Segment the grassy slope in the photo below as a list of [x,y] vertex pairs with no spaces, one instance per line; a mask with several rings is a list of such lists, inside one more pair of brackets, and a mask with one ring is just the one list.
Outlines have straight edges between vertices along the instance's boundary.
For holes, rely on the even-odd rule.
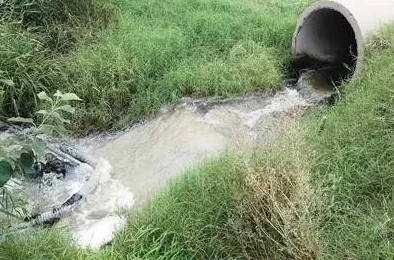
[[[111,20],[103,14],[112,12],[111,5],[106,6],[100,0],[94,0],[95,5],[99,4],[100,8],[90,14],[89,9],[77,12],[69,21],[54,22],[60,29],[51,30],[52,20],[45,20],[43,33],[39,34],[37,48],[37,36],[22,30],[15,33],[23,37],[21,43],[26,46],[15,51],[14,35],[10,34],[5,38],[0,40],[0,60],[8,61],[0,65],[5,72],[0,78],[13,79],[16,85],[12,87],[0,83],[8,94],[3,113],[10,115],[16,112],[10,96],[16,99],[19,112],[24,115],[28,115],[34,106],[34,92],[43,89],[53,90],[57,88],[73,91],[82,97],[86,103],[74,119],[74,130],[78,131],[108,128],[126,124],[154,112],[164,103],[173,102],[183,96],[232,95],[245,93],[247,91],[279,88],[282,69],[288,58],[292,34],[297,17],[309,0],[288,1],[236,0],[194,0],[188,1],[166,0],[131,1],[113,0],[114,5],[118,6],[116,23],[100,33],[100,40],[95,43],[87,44],[87,40],[80,36],[97,34],[96,27],[104,27],[93,21]],[[71,42],[76,42],[73,46],[59,48],[69,41],[69,37]],[[43,42],[44,48],[49,41],[50,48],[39,49]],[[74,6],[72,0],[67,0],[70,6]],[[78,21],[87,16],[88,20]],[[92,1],[84,0],[84,4]],[[87,37],[91,41],[95,37]],[[52,0],[47,3],[57,3]],[[29,0],[37,2],[41,0]]]
[[82,49],[76,56],[76,62],[72,64],[73,85],[72,90],[81,96],[86,102],[86,109],[80,116],[85,120],[75,120],[76,124],[84,124],[78,128],[105,127],[132,121],[154,112],[164,103],[172,102],[183,96],[231,95],[244,93],[251,90],[274,89],[280,87],[281,68],[289,53],[290,40],[296,18],[305,4],[302,0],[293,3],[278,1],[253,1],[205,0],[177,1],[173,0],[125,1],[118,0],[118,4],[121,8],[121,19],[116,29],[105,34],[100,42],[88,49]]
[[[394,150],[394,91],[393,87],[394,77],[394,27],[385,31],[384,35],[376,36],[367,48],[364,72],[360,79],[344,86],[346,90],[341,101],[334,107],[322,115],[317,113],[313,116],[310,122],[311,129],[309,134],[311,146],[319,153],[313,170],[312,181],[324,191],[331,204],[327,205],[330,209],[326,216],[326,220],[322,223],[325,242],[327,246],[325,258],[340,259],[348,258],[359,259],[392,259],[394,255],[393,232],[394,228],[392,220],[394,212],[393,188],[394,184],[393,166]],[[323,125],[323,129],[320,134],[316,126]]]

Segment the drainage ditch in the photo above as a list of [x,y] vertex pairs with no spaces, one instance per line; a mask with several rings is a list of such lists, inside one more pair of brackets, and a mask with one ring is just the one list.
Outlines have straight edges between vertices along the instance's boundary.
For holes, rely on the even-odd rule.
[[[213,158],[228,150],[244,153],[250,153],[277,135],[276,129],[287,127],[304,113],[307,108],[323,102],[330,102],[335,92],[342,83],[355,77],[361,72],[364,40],[368,32],[375,30],[383,22],[391,21],[394,13],[394,3],[384,2],[335,0],[337,1],[322,1],[312,6],[304,12],[299,21],[293,40],[293,52],[295,57],[283,90],[275,94],[254,93],[243,97],[224,100],[211,98],[195,100],[191,99],[183,99],[178,105],[164,107],[156,117],[143,124],[133,126],[130,130],[110,137],[95,136],[79,140],[65,140],[95,158],[93,164],[74,154],[56,154],[56,159],[63,163],[67,160],[74,162],[70,169],[58,172],[50,170],[40,179],[45,185],[14,181],[11,188],[22,191],[30,209],[28,223],[17,223],[16,227],[28,228],[37,224],[51,224],[69,231],[81,246],[97,249],[111,241],[116,231],[126,224],[127,213],[133,206],[142,204],[155,192],[165,187],[166,183],[188,169],[207,159]],[[11,132],[0,132],[0,142],[15,138]]]

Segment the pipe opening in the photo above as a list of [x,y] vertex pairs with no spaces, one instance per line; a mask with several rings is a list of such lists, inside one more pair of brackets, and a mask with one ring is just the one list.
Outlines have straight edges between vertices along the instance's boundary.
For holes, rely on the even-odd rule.
[[295,39],[294,45],[295,57],[291,65],[298,78],[304,71],[319,70],[327,84],[332,87],[341,85],[344,81],[351,78],[355,72],[358,53],[358,47],[355,33],[351,25],[344,15],[334,9],[325,8],[316,10],[308,15],[298,29]]

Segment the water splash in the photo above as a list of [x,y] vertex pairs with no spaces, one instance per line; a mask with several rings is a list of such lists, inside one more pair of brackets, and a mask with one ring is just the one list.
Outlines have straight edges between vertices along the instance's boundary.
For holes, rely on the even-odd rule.
[[117,180],[110,176],[111,168],[109,162],[101,158],[99,161],[94,174],[100,176],[93,192],[86,195],[86,199],[78,206],[70,216],[61,220],[57,226],[67,228],[73,234],[76,241],[81,247],[88,247],[92,249],[97,249],[113,240],[115,232],[126,225],[128,212],[130,211],[134,203],[133,198],[133,194]]

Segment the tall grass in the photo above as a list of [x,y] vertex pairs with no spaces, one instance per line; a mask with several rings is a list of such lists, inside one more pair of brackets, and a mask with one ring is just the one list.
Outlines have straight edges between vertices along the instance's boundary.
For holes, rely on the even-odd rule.
[[[2,107],[1,116],[30,116],[36,105],[33,93],[43,89],[50,91],[57,89],[75,92],[85,100],[74,120],[73,130],[80,132],[125,126],[155,112],[162,104],[174,102],[184,96],[200,97],[214,95],[225,96],[238,95],[246,92],[280,88],[282,72],[288,59],[292,32],[298,15],[309,0],[298,0],[293,2],[252,0],[198,0],[186,1],[168,0],[164,1],[80,0],[8,0],[1,3],[0,22],[4,36],[0,38],[0,59],[7,61],[1,65],[2,74],[0,86],[5,92],[5,102]],[[16,51],[13,47],[15,38],[21,43]]]
[[71,0],[62,1],[56,0],[9,0],[0,2],[0,92],[2,92],[2,101],[0,109],[0,116],[19,116],[30,117],[37,106],[36,94],[43,90],[49,92],[59,89],[65,89],[69,83],[63,58],[74,50],[82,43],[86,43],[95,39],[98,32],[109,24],[114,13],[114,8],[110,3],[88,0],[79,1]]
[[[0,59],[8,62],[1,65],[2,78],[13,85],[0,83],[0,87],[5,91],[5,101],[1,115],[6,116],[22,115],[29,117],[36,106],[33,93],[43,89],[50,91],[57,89],[75,92],[85,100],[74,120],[73,130],[80,132],[125,126],[155,112],[163,104],[173,102],[184,96],[196,97],[214,95],[225,96],[238,95],[246,92],[280,88],[282,72],[289,57],[291,37],[297,17],[309,0],[286,1],[238,0],[234,1],[226,0],[159,1],[89,0],[78,1],[72,0],[8,0],[1,3],[0,26],[13,31],[0,39]],[[13,40],[16,33],[23,46],[15,52],[7,41]]]
[[331,109],[314,113],[309,123],[310,127],[309,136],[310,145],[318,152],[318,159],[314,165],[311,178],[316,185],[321,186],[331,203],[327,206],[330,210],[321,224],[325,233],[324,240],[326,244],[325,257],[331,259],[342,259],[346,258],[361,259],[392,259],[394,255],[394,246],[392,237],[393,227],[392,221],[394,210],[393,190],[394,184],[393,166],[394,150],[394,111],[393,107],[394,95],[393,85],[394,79],[393,71],[394,67],[394,28],[391,26],[373,38],[367,47],[363,74],[360,79],[348,84],[344,87],[345,91],[339,103]]
[[[358,79],[345,85],[338,101],[333,107],[314,108],[304,119],[301,128],[256,153],[251,160],[242,160],[227,156],[203,166],[177,180],[141,211],[131,215],[129,226],[119,234],[113,244],[97,254],[77,250],[68,243],[57,243],[59,234],[50,233],[36,240],[12,239],[0,245],[0,257],[11,259],[45,258],[144,259],[336,259],[392,259],[394,255],[393,239],[394,189],[393,167],[394,149],[394,89],[394,27],[390,26],[373,38],[367,46],[363,75]],[[74,63],[87,69],[88,73],[73,71],[74,87],[91,82],[85,94],[98,92],[99,100],[107,110],[91,115],[90,119],[95,125],[106,124],[126,106],[135,118],[159,106],[163,100],[175,100],[181,95],[232,94],[244,91],[235,82],[242,80],[243,68],[251,75],[257,75],[254,58],[268,61],[264,63],[265,70],[280,71],[280,60],[286,60],[285,54],[278,59],[270,60],[276,52],[272,37],[238,39],[236,27],[227,16],[219,17],[226,20],[206,30],[196,30],[205,26],[205,20],[216,19],[215,15],[199,20],[192,15],[197,11],[229,13],[241,21],[254,12],[260,13],[269,10],[273,13],[287,12],[291,5],[283,2],[273,2],[203,1],[177,2],[168,1],[128,1],[118,3],[129,8],[121,12],[132,12],[134,19],[122,17],[117,29],[130,27],[132,34],[127,35],[115,30],[102,37],[103,42],[93,46],[94,50],[79,50]],[[285,47],[283,37],[275,39],[279,50]],[[88,99],[85,105],[87,110],[99,105]],[[200,42],[190,34],[193,30],[206,40]],[[265,35],[273,33],[277,27],[270,23]],[[55,249],[50,248],[47,238],[54,240]],[[227,92],[217,86],[223,83],[231,91]],[[103,82],[110,87],[94,89]],[[108,104],[109,97],[120,103]],[[261,82],[268,82],[268,77],[262,76]],[[227,23],[234,27],[226,32]],[[212,35],[221,35],[221,41]],[[169,86],[169,92],[160,86]],[[204,81],[207,74],[212,80]]]
[[[63,252],[64,258],[79,257],[86,259],[250,259],[390,259],[394,258],[393,235],[394,202],[393,195],[394,180],[392,172],[394,153],[394,92],[392,86],[394,78],[394,27],[390,26],[373,38],[367,46],[363,75],[358,79],[345,85],[339,101],[332,107],[322,107],[314,109],[304,119],[300,128],[290,132],[281,140],[255,153],[251,160],[241,160],[226,156],[186,175],[171,184],[167,190],[156,198],[144,209],[132,215],[128,227],[118,235],[112,245],[97,254],[76,250],[71,244],[63,243],[53,251],[50,246],[41,244],[37,247],[37,240],[12,239],[0,245],[0,257],[21,259],[28,256],[48,255]],[[58,233],[46,235],[57,241]]]
[[47,48],[53,51],[62,52],[68,52],[77,46],[75,45],[84,38],[92,40],[92,34],[99,29],[105,27],[113,20],[115,13],[111,1],[91,0],[66,0],[62,1],[56,0],[5,0],[0,5],[0,20],[6,24],[20,24],[22,28],[26,30],[30,33],[30,37],[37,41],[38,48],[43,49]]
[[62,233],[49,230],[41,230],[28,233],[8,236],[6,240],[1,243],[0,248],[0,260],[27,260],[59,259],[70,260],[85,259],[89,256],[88,252],[79,249],[73,245],[69,237]]
[[243,94],[248,91],[258,90],[277,89],[281,87],[281,73],[290,55],[291,38],[297,17],[308,1],[279,1],[203,0],[181,1],[170,0],[128,1],[117,0],[121,12],[116,29],[107,31],[98,43],[80,50],[73,58],[76,62],[70,62],[68,75],[71,82],[71,89],[85,100],[85,105],[78,117],[75,127],[81,129],[93,129],[103,127],[114,127],[135,121],[156,111],[162,104],[175,101],[184,96],[200,96],[215,95],[226,96]]
[[[392,166],[394,155],[393,108],[394,92],[392,88],[394,63],[394,28],[390,27],[370,41],[366,51],[364,74],[356,81],[346,84],[340,100],[334,107],[318,108],[305,118],[306,133],[301,129],[268,148],[255,154],[250,163],[243,164],[247,167],[240,170],[245,178],[237,194],[234,206],[226,209],[229,214],[224,214],[223,223],[228,223],[216,233],[208,233],[210,238],[194,236],[194,224],[207,220],[206,224],[211,223],[214,228],[217,223],[203,214],[196,218],[188,218],[190,212],[179,206],[180,211],[173,211],[161,204],[157,204],[160,218],[150,211],[143,212],[144,219],[149,219],[149,229],[138,229],[147,225],[137,221],[136,226],[120,236],[134,238],[129,240],[120,240],[119,251],[113,249],[118,247],[116,240],[110,255],[120,258],[125,257],[132,249],[122,250],[130,243],[144,249],[141,258],[152,252],[163,259],[191,257],[185,246],[177,237],[181,234],[187,234],[186,241],[203,241],[196,252],[203,254],[195,257],[236,257],[244,259],[390,259],[394,257],[392,220],[394,211]],[[181,185],[171,197],[178,198],[189,198],[188,201],[199,201],[187,210],[199,210],[212,195],[215,199],[222,192],[201,193],[201,197],[184,195],[183,190],[185,186]],[[220,252],[224,241],[225,249],[233,254],[203,255],[211,245],[212,240],[216,252]],[[225,168],[228,163],[220,162],[217,169]],[[175,237],[172,230],[180,230]],[[233,238],[216,241],[217,237],[224,238]],[[163,225],[168,219],[168,223],[163,230]],[[188,222],[182,222],[185,216]],[[158,227],[159,234],[154,233]],[[214,203],[222,204],[213,199]]]
[[48,90],[48,86],[52,90],[58,82],[56,79],[61,74],[60,69],[55,61],[52,63],[45,50],[41,51],[37,50],[39,43],[31,38],[29,32],[21,31],[14,26],[6,24],[0,24],[0,90],[4,92],[4,98],[0,111],[1,115],[8,115],[27,116],[36,105],[35,95],[42,90]]

